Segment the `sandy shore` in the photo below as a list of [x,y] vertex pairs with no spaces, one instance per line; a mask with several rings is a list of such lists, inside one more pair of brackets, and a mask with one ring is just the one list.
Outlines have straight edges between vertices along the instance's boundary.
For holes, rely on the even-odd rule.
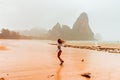
[[[62,58],[63,58],[65,62],[62,67],[59,65],[59,61],[56,56],[57,54],[56,49],[57,51],[56,45],[49,45],[47,41],[31,40],[32,41],[26,40],[6,40],[1,42],[5,44],[3,45],[9,49],[7,50],[0,50],[0,77],[5,79],[6,80],[120,80],[119,73],[120,75],[120,63],[119,65],[120,58],[120,54],[114,54],[110,53],[110,54],[103,52],[96,51],[85,49],[70,48],[70,47],[63,48]],[[86,78],[80,75],[85,73],[90,73],[90,78]]]

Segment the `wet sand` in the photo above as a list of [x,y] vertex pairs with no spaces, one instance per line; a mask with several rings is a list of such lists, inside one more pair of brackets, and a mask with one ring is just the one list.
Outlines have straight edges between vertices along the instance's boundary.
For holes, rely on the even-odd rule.
[[[3,46],[4,46],[9,50],[0,50],[0,78],[2,78],[2,77],[6,80],[120,80],[119,73],[120,75],[120,63],[119,65],[120,58],[120,54],[107,53],[103,52],[96,51],[85,49],[70,48],[70,47],[63,48],[62,58],[63,58],[65,62],[64,62],[63,66],[61,66],[59,65],[59,61],[56,56],[57,54],[57,49],[55,45],[48,45],[49,41],[29,40],[2,40],[1,42]],[[80,75],[84,73],[91,73],[91,78],[86,78]]]

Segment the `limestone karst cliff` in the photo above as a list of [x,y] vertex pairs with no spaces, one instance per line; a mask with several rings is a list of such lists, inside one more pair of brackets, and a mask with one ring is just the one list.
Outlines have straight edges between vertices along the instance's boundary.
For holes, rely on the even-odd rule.
[[48,39],[54,39],[61,38],[67,40],[94,40],[94,34],[91,29],[89,25],[89,22],[87,13],[83,12],[77,19],[73,25],[72,29],[68,26],[66,25],[62,25],[62,27],[58,22],[50,31],[49,29],[48,35]]
[[88,15],[86,13],[82,13],[78,18],[76,21],[73,25],[72,31],[73,35],[73,38],[79,40],[93,40],[94,38],[94,34],[90,28],[89,24]]

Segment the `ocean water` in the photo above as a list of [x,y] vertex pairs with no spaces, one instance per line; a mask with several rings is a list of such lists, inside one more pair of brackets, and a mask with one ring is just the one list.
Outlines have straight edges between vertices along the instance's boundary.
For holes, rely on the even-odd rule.
[[69,44],[81,46],[98,46],[107,47],[110,48],[108,47],[115,48],[120,48],[120,41],[66,41],[66,44]]

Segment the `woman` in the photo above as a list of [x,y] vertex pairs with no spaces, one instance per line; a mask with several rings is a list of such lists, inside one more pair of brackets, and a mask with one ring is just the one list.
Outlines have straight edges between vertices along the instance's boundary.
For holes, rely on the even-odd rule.
[[61,58],[60,56],[62,52],[61,46],[62,48],[64,41],[60,39],[57,40],[58,43],[57,48],[58,48],[58,52],[57,56],[61,63],[60,64],[61,66],[64,62]]

